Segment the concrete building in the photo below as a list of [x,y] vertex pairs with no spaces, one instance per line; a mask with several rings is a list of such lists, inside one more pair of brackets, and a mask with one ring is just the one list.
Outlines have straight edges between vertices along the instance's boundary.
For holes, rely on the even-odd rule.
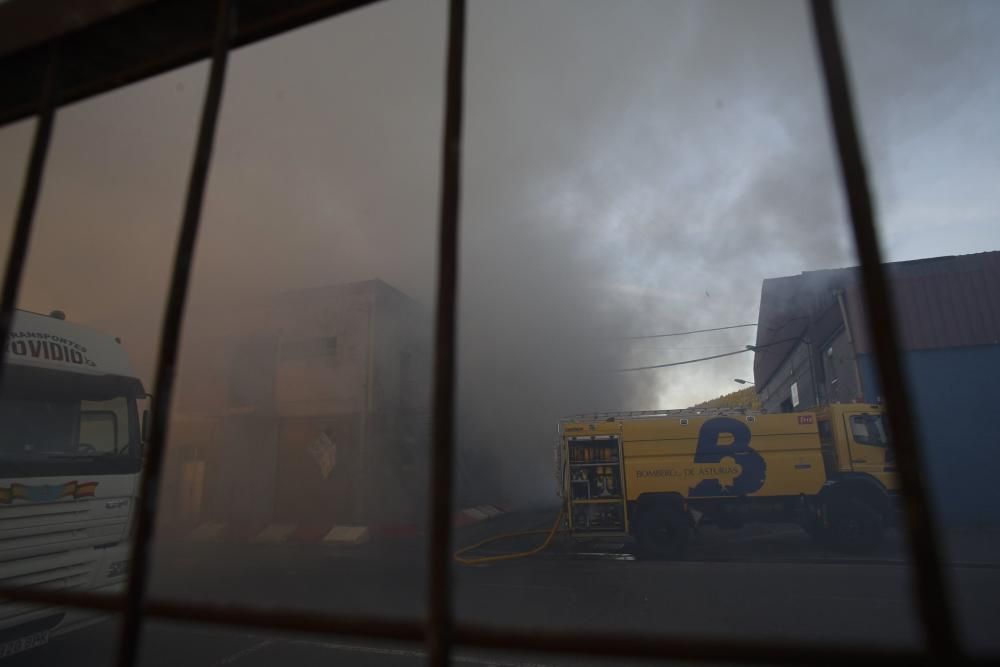
[[[1000,522],[1000,507],[986,490],[993,486],[992,465],[1000,444],[1000,426],[992,414],[1000,400],[1000,251],[979,254],[936,258],[886,264],[887,275],[894,298],[899,332],[914,405],[925,446],[925,456],[938,508],[951,520]],[[764,409],[775,411],[799,411],[829,402],[879,402],[882,398],[863,300],[859,268],[844,268],[764,280],[762,290],[754,366],[755,385]]]
[[174,501],[170,514],[181,523],[214,521],[249,534],[267,524],[284,524],[323,531],[334,525],[362,525],[376,528],[419,523],[427,505],[413,498],[426,498],[426,455],[429,438],[430,375],[430,324],[420,305],[380,280],[363,282],[284,293],[273,299],[237,307],[191,313],[183,342],[182,358],[168,448],[167,498]]

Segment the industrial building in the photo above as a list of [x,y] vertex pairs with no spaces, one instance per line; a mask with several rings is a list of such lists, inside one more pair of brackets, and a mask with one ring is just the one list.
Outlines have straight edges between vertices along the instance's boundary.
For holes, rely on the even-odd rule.
[[252,535],[268,525],[294,526],[297,531],[323,532],[335,525],[383,527],[417,524],[427,509],[412,499],[426,497],[426,462],[429,439],[430,324],[420,305],[383,281],[370,281],[288,292],[258,303],[193,312],[186,331],[170,432],[165,494],[169,519],[182,526],[214,521],[232,534]]
[[[992,466],[1000,440],[1000,426],[992,415],[1000,401],[1000,251],[885,264],[886,274],[894,299],[901,349],[924,447],[924,456],[937,508],[949,521],[1000,524],[1000,508],[987,491],[993,483]],[[858,267],[807,272],[763,281],[754,364],[755,385],[763,408],[772,411],[799,411],[830,402],[883,401],[863,299],[861,275]]]

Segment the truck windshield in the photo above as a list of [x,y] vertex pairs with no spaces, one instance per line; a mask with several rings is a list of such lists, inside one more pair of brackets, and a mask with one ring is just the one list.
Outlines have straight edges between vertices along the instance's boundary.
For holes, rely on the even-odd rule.
[[85,474],[123,474],[139,471],[140,451],[136,407],[137,379],[114,376],[85,376],[78,374],[11,366],[6,369],[0,396],[0,464],[6,477]]
[[851,427],[854,440],[860,444],[872,445],[885,447],[888,446],[888,441],[882,415],[861,414],[863,415],[851,415]]

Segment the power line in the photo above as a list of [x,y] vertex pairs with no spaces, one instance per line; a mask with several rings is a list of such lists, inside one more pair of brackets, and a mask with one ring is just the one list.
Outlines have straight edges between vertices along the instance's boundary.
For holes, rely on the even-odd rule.
[[733,351],[735,343],[731,343],[726,345],[702,346],[682,346],[678,347],[672,346],[662,346],[656,345],[644,346],[640,348],[633,348],[627,351],[635,354],[645,353],[664,352],[687,351],[707,352],[720,351]]
[[656,338],[673,337],[701,333],[718,331],[758,326],[757,323],[742,324],[697,330],[659,334],[635,336],[620,337],[619,340],[635,340]]
[[670,363],[611,370],[606,372],[627,372],[663,368],[684,365],[726,357],[732,356],[762,349],[792,341],[800,340],[801,337],[793,337],[758,346],[753,346],[749,345],[742,349],[716,355]]
[[688,364],[710,360],[741,354],[751,351],[750,349],[743,349],[721,354],[700,358],[664,364],[646,366],[621,369],[617,369],[610,372],[627,372],[643,370],[663,368]]

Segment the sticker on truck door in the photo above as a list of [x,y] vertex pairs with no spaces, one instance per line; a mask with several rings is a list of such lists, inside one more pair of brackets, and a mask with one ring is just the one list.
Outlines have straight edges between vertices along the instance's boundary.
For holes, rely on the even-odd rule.
[[66,483],[50,485],[39,484],[35,485],[16,483],[0,488],[0,504],[11,504],[16,501],[33,502],[52,502],[65,499],[77,499],[95,496],[99,481],[79,482],[74,480]]
[[[689,489],[688,495],[692,497],[741,496],[751,494],[762,488],[766,478],[766,462],[760,454],[750,447],[751,431],[745,423],[732,418],[718,417],[706,421],[699,431],[697,446],[694,458],[695,464],[717,464],[714,478],[703,479]],[[724,434],[732,437],[733,443],[724,445],[719,442]],[[713,466],[707,465],[710,475]],[[732,470],[738,466],[739,470]]]

